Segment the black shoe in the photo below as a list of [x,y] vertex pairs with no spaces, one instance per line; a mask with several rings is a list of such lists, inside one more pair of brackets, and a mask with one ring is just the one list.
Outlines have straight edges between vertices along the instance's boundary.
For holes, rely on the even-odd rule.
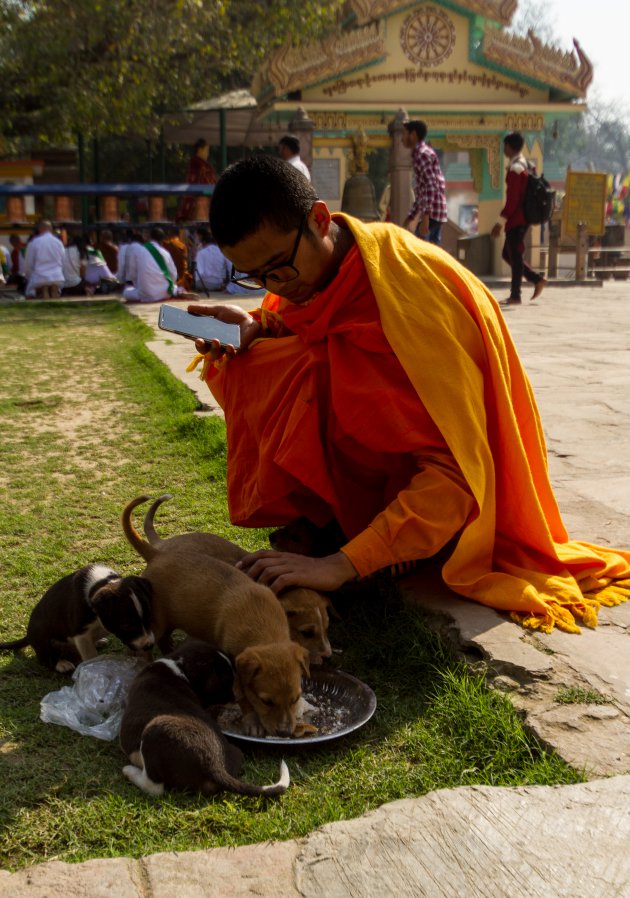
[[499,301],[499,304],[504,305],[521,304],[522,302],[521,298],[509,297],[507,299]]

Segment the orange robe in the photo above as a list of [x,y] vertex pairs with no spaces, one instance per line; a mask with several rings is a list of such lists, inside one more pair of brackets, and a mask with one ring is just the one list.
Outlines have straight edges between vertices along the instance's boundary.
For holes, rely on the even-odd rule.
[[176,285],[182,287],[186,290],[191,290],[193,285],[192,275],[188,270],[188,251],[186,245],[179,237],[174,236],[168,238],[163,241],[162,245],[170,254],[173,259],[177,272],[177,276]]
[[228,441],[228,498],[232,521],[247,526],[278,525],[304,514],[319,525],[336,516],[349,541],[342,549],[362,576],[399,561],[428,557],[456,536],[456,545],[442,571],[445,582],[457,593],[516,616],[524,625],[549,631],[554,625],[579,632],[576,619],[594,627],[599,604],[615,604],[627,598],[630,554],[568,539],[548,477],[545,443],[533,394],[497,303],[483,285],[445,252],[390,224],[367,225],[346,216],[335,216],[351,227],[357,243],[332,283],[305,306],[296,306],[267,294],[260,319],[276,337],[259,340],[244,353],[223,366],[205,365],[203,375],[226,414]]

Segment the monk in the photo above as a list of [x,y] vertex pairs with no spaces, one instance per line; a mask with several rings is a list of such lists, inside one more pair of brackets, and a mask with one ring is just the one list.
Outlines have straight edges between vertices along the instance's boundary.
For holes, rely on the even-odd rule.
[[367,224],[344,214],[332,214],[303,177],[280,160],[259,154],[227,168],[216,186],[211,211],[212,234],[234,267],[232,278],[243,286],[268,289],[260,310],[249,313],[233,305],[189,306],[189,311],[240,324],[240,350],[196,341],[204,379],[225,411],[228,447],[228,499],[232,522],[244,526],[286,525],[303,516],[320,529],[335,522],[342,535],[340,547],[321,558],[266,549],[246,556],[240,565],[253,578],[278,592],[293,584],[327,591],[385,568],[441,554],[443,581],[459,595],[509,613],[527,627],[549,631],[555,626],[579,633],[579,623],[596,626],[598,607],[626,600],[630,587],[630,553],[569,540],[549,480],[543,432],[533,393],[495,299],[478,279],[444,251],[387,222]]
[[[190,184],[215,184],[218,179],[214,168],[208,160],[209,154],[209,144],[201,137],[196,142],[193,148],[193,152],[188,164],[185,181]],[[195,219],[196,200],[195,196],[184,196],[176,213],[176,221],[183,221]]]
[[170,254],[174,262],[177,273],[176,285],[182,288],[187,292],[193,289],[193,278],[191,273],[188,269],[188,248],[185,243],[181,238],[178,228],[170,228],[162,245]]

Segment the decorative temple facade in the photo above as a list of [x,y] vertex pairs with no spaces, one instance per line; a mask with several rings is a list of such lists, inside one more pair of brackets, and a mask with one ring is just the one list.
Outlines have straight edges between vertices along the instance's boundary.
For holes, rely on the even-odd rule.
[[438,151],[446,177],[449,218],[467,232],[487,233],[497,219],[504,193],[503,136],[514,129],[522,132],[526,141],[525,154],[544,171],[543,128],[550,122],[561,128],[563,119],[580,111],[594,71],[577,40],[571,53],[543,44],[531,30],[526,37],[514,35],[508,28],[517,7],[517,0],[424,0],[412,4],[405,0],[348,0],[343,25],[328,38],[305,48],[286,45],[272,55],[258,73],[251,90],[257,102],[257,126],[275,134],[289,130],[298,135],[318,193],[334,210],[339,208],[357,133],[367,138],[369,167],[389,179],[391,219],[401,223],[409,208],[410,154],[401,144],[400,135],[405,119],[423,119],[428,125],[430,144]]

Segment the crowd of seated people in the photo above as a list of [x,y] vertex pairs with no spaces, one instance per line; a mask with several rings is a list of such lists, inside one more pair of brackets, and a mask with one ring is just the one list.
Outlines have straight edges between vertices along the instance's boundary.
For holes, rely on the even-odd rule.
[[243,293],[243,289],[232,282],[232,267],[213,239],[209,228],[203,227],[188,231],[175,226],[155,227],[143,230],[128,228],[116,235],[109,229],[85,233],[56,231],[50,221],[41,221],[25,241],[19,234],[10,234],[7,245],[0,243],[0,282],[11,286],[28,299],[86,296],[120,293],[126,302],[158,302],[163,300],[196,298],[195,290],[207,295],[212,292]]

